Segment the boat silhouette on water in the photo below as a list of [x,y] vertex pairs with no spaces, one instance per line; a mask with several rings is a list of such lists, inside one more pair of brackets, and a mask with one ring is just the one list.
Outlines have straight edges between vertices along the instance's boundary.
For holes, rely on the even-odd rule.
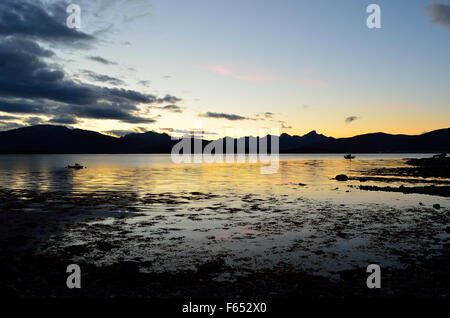
[[353,159],[356,157],[351,155],[352,154],[348,154],[343,157],[346,159]]
[[68,164],[67,168],[72,169],[81,169],[85,168],[84,166],[79,164],[80,163],[75,163],[73,166],[69,165]]

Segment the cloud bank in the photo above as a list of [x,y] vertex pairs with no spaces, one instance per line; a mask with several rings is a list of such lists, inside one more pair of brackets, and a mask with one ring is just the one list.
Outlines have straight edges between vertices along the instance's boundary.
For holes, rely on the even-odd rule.
[[117,65],[117,63],[106,59],[100,56],[87,56],[86,59],[97,62],[104,65]]
[[346,123],[350,123],[358,119],[360,119],[360,117],[354,116],[350,116],[346,118],[345,121]]
[[441,25],[445,27],[450,29],[450,5],[440,3],[436,2],[434,2],[424,8],[427,13],[428,13],[431,18],[430,22]]
[[[68,28],[65,23],[67,17],[64,2],[21,1],[3,0],[0,4],[0,111],[7,113],[3,117],[11,115],[33,115],[35,119],[25,119],[24,123],[31,124],[38,123],[41,115],[49,117],[49,122],[63,124],[76,124],[81,119],[115,120],[132,124],[150,124],[156,122],[155,118],[149,118],[147,109],[159,104],[168,104],[168,110],[178,111],[176,103],[181,101],[180,98],[167,94],[162,97],[120,87],[111,88],[100,86],[104,83],[120,86],[125,84],[120,79],[86,70],[82,71],[89,79],[101,85],[95,85],[71,78],[66,72],[63,66],[54,61],[58,61],[56,54],[50,47],[72,47],[75,43],[82,49],[93,45],[97,39],[93,36]],[[90,56],[89,58],[103,64],[114,65],[114,63],[98,56]],[[0,128],[13,127],[14,123],[3,123]]]
[[240,120],[244,120],[249,119],[249,118],[234,114],[220,113],[212,112],[208,112],[204,114],[200,114],[199,117],[211,118],[220,119],[224,119],[232,121]]

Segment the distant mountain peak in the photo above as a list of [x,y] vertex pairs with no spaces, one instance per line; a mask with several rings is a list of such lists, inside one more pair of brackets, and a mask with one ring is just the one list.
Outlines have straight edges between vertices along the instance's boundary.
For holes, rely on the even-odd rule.
[[[120,138],[104,135],[98,132],[55,125],[37,125],[0,132],[0,153],[170,153],[172,148],[178,141],[174,140],[167,134],[162,134],[152,131],[141,133],[133,133]],[[351,153],[384,152],[388,153],[425,152],[435,153],[450,152],[450,128],[445,128],[418,135],[395,135],[383,133],[372,133],[337,139],[319,134],[314,130],[303,136],[293,136],[283,133],[279,139],[279,148],[281,152],[318,152]],[[262,137],[242,137],[239,139],[256,138],[260,140],[269,139],[270,135]],[[224,140],[235,140],[231,137],[223,137]]]

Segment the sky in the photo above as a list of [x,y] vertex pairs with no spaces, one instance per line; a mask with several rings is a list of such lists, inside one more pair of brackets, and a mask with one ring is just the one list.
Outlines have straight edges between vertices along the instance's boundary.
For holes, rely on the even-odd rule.
[[[3,0],[0,7],[0,131],[35,124],[57,124],[102,132],[119,136],[131,132],[155,131],[176,134],[201,125],[207,139],[225,135],[232,128],[241,128],[235,134],[247,135],[245,129],[279,128],[281,132],[302,135],[312,130],[332,137],[344,137],[379,131],[396,134],[417,134],[450,126],[450,1],[428,1],[292,0],[226,0],[112,0],[48,1]],[[381,12],[381,28],[368,29],[366,7],[372,3],[379,5]],[[81,7],[80,28],[72,29],[67,26],[67,7],[71,2]]]

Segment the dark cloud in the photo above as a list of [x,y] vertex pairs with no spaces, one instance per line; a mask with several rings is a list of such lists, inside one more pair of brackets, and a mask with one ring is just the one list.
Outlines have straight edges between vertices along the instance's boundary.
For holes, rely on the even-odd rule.
[[[155,119],[141,117],[135,114],[139,112],[138,104],[158,104],[168,102],[176,102],[182,100],[169,94],[161,98],[156,96],[122,88],[108,88],[74,81],[68,78],[64,72],[56,66],[46,63],[44,58],[55,55],[51,51],[44,49],[37,43],[27,40],[12,38],[0,39],[0,110],[9,113],[40,114],[54,115],[65,113],[80,117],[102,119],[115,119],[130,123],[154,123]],[[117,79],[87,71],[88,76],[100,81],[113,81]]]
[[[170,105],[160,106],[150,106],[150,108],[156,109],[173,112],[174,113],[182,113],[184,108],[174,104],[168,104]],[[159,103],[159,101],[155,101],[158,103]]]
[[274,114],[271,112],[265,112],[264,115],[264,117],[268,118],[272,118]]
[[182,108],[180,106],[174,105],[168,105],[161,107],[161,109],[166,110],[177,113],[181,113],[182,112]]
[[433,2],[425,7],[426,12],[428,12],[428,13],[431,18],[431,22],[437,24],[439,24],[447,28],[450,28],[450,5],[440,3],[436,2]]
[[65,45],[86,45],[96,39],[92,36],[81,32],[76,29],[68,28],[66,24],[67,15],[66,10],[67,3],[61,2],[46,2],[45,4],[39,0],[24,0],[20,1],[14,0],[2,0],[0,3],[0,35],[10,35],[51,42],[54,44],[61,43]]
[[4,131],[19,128],[24,126],[24,125],[20,123],[14,122],[4,122],[0,121],[0,131]]
[[136,133],[136,131],[132,130],[110,130],[102,132],[104,133],[118,137],[122,137],[129,134]]
[[182,100],[174,96],[167,94],[163,98],[159,98],[155,101],[158,103],[169,103],[174,104],[181,101]]
[[86,70],[82,70],[81,73],[82,73],[89,77],[91,80],[99,82],[108,83],[114,85],[124,85],[125,83],[121,80],[117,78],[102,74],[99,74],[92,71]]
[[146,80],[142,80],[137,83],[145,87],[149,87],[150,85],[150,81]]
[[350,116],[346,118],[345,121],[346,123],[350,123],[358,119],[360,119],[360,117],[354,116]]
[[42,124],[46,121],[39,117],[28,117],[24,119],[23,122],[29,125],[37,125]]
[[88,105],[45,104],[31,103],[22,100],[15,102],[5,102],[4,100],[0,100],[0,111],[11,113],[26,114],[51,115],[57,115],[50,121],[56,123],[61,123],[74,124],[76,119],[74,117],[94,119],[117,120],[132,124],[145,123],[153,123],[157,121],[153,118],[143,117],[136,114],[139,109],[136,105],[129,103],[130,104],[99,103]]
[[108,134],[113,135],[118,137],[122,137],[130,134],[143,133],[147,132],[147,129],[143,127],[135,127],[134,129],[130,130],[111,130],[102,132]]
[[105,92],[107,94],[108,94],[110,99],[118,101],[117,100],[117,98],[137,103],[161,103],[161,99],[156,97],[156,96],[148,94],[144,94],[133,90],[129,90],[121,88],[107,88]]
[[167,131],[171,133],[185,134],[192,135],[199,135],[197,136],[206,135],[218,135],[218,133],[216,132],[204,131],[200,129],[193,129],[189,130],[185,129],[164,128],[158,128],[163,131]]
[[78,123],[78,121],[75,117],[68,115],[59,115],[49,120],[50,123],[62,124],[66,125],[70,125]]
[[157,120],[152,118],[148,118],[136,116],[127,116],[123,118],[120,118],[121,121],[132,124],[149,124],[156,123],[157,121]]
[[47,113],[43,105],[39,104],[30,103],[26,101],[22,100],[11,100],[0,99],[0,111],[7,112],[7,113],[26,114],[43,114]]
[[0,115],[0,120],[3,121],[7,121],[20,119],[19,117],[13,116],[8,116]]
[[228,120],[233,121],[240,120],[244,120],[249,119],[249,118],[234,114],[220,113],[210,112],[208,112],[204,114],[200,114],[199,117],[215,118],[219,118]]
[[79,117],[83,118],[96,119],[104,119],[117,120],[132,124],[147,123],[147,124],[156,122],[154,118],[143,117],[134,114],[138,109],[135,105],[131,104],[96,104],[94,105],[74,105],[69,107],[65,106],[66,109],[63,108],[64,113],[70,114]]
[[281,121],[280,119],[279,123],[281,124],[281,128],[286,129],[292,129],[292,126],[288,125],[287,124],[285,121]]
[[86,103],[92,102],[98,97],[92,88],[75,83],[70,80],[66,80],[64,72],[59,68],[44,61],[43,58],[53,56],[54,53],[29,40],[12,37],[0,39],[0,95],[18,98],[45,98],[63,102]]
[[86,56],[86,60],[87,59],[106,65],[117,65],[117,63],[112,61],[110,61],[102,57],[98,56]]
[[[57,45],[72,45],[76,43],[91,43],[96,38],[69,28],[65,24],[67,16],[65,9],[68,1],[62,1],[57,4],[38,1],[24,0],[20,2],[8,0],[2,0],[0,4],[0,111],[13,114],[44,115],[51,118],[49,122],[71,124],[77,123],[79,118],[106,119],[112,119],[134,124],[143,123],[147,124],[156,122],[155,118],[144,117],[141,113],[141,107],[150,107],[154,104],[174,104],[182,100],[172,95],[160,97],[122,88],[111,88],[86,83],[79,80],[74,80],[64,71],[63,67],[55,63],[55,52],[45,47],[53,47]],[[84,74],[94,81],[118,85],[125,84],[120,79],[86,70]],[[110,65],[115,63],[98,56],[90,56],[89,58],[101,63]],[[29,124],[37,123],[37,116],[33,119],[27,119]]]

